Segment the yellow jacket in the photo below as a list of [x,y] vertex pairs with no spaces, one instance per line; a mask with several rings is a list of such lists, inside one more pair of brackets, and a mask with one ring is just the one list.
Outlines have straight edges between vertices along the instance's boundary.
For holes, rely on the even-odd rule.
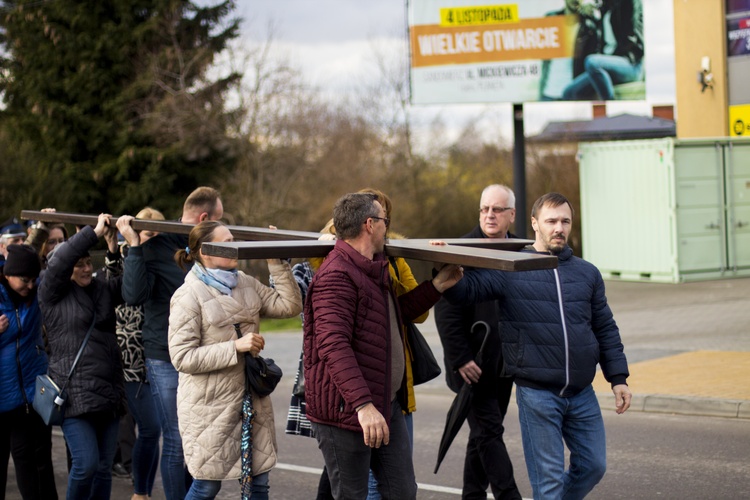
[[[397,297],[419,286],[409,266],[404,258],[395,258],[395,262],[398,273],[394,268],[394,258],[389,258],[390,262],[389,269]],[[408,407],[404,413],[410,413],[416,411],[416,401],[414,391],[412,368],[412,364],[413,356],[407,338],[405,330],[403,334],[406,359],[406,371],[408,398]],[[414,323],[422,323],[429,317],[429,310],[422,315],[414,320]]]

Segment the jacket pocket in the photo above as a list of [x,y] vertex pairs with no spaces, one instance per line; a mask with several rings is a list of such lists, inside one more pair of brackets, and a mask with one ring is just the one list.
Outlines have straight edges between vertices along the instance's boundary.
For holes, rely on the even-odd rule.
[[524,347],[522,331],[507,323],[500,325],[502,351],[505,365],[503,370],[509,375],[518,375],[524,366]]

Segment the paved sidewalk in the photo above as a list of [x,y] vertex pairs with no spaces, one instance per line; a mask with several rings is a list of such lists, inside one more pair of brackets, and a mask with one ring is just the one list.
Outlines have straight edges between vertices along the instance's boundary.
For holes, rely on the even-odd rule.
[[[675,285],[615,282],[606,282],[608,299],[620,328],[631,374],[629,384],[634,394],[633,410],[716,416],[750,419],[750,341],[750,279],[729,279]],[[594,385],[603,407],[614,408],[614,399],[609,386],[599,372]]]

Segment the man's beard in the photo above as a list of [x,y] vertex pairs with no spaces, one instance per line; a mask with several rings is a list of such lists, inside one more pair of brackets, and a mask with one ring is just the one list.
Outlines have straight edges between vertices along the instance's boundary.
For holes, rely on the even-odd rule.
[[558,244],[559,243],[554,243],[550,242],[548,245],[548,249],[552,255],[559,255],[565,248],[567,243],[567,239],[563,236],[563,242]]

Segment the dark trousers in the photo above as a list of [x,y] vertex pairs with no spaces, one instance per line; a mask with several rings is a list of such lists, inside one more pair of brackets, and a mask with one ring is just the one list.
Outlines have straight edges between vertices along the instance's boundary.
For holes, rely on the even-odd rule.
[[371,468],[378,483],[378,490],[383,499],[406,500],[415,499],[417,490],[408,433],[400,405],[393,401],[389,427],[390,435],[389,444],[374,449],[364,444],[362,432],[349,431],[333,426],[313,423],[318,445],[323,454],[334,498],[339,499],[366,499],[368,494],[369,471]]
[[503,422],[508,406],[513,384],[513,379],[497,377],[490,381],[481,380],[474,388],[471,407],[467,418],[470,429],[464,467],[464,482],[462,499],[486,499],[486,489],[490,486],[495,499],[522,499],[515,482],[512,464],[503,440],[504,427]]
[[0,500],[4,500],[7,481],[7,476],[9,457],[13,456],[18,489],[24,499],[56,500],[58,497],[56,488],[51,456],[51,428],[47,426],[33,409],[24,405],[11,411],[0,413]]
[[121,417],[118,430],[118,438],[117,449],[114,460],[115,464],[119,463],[123,465],[128,472],[132,472],[132,464],[133,450],[136,439],[135,426],[135,420],[131,414],[127,413]]

